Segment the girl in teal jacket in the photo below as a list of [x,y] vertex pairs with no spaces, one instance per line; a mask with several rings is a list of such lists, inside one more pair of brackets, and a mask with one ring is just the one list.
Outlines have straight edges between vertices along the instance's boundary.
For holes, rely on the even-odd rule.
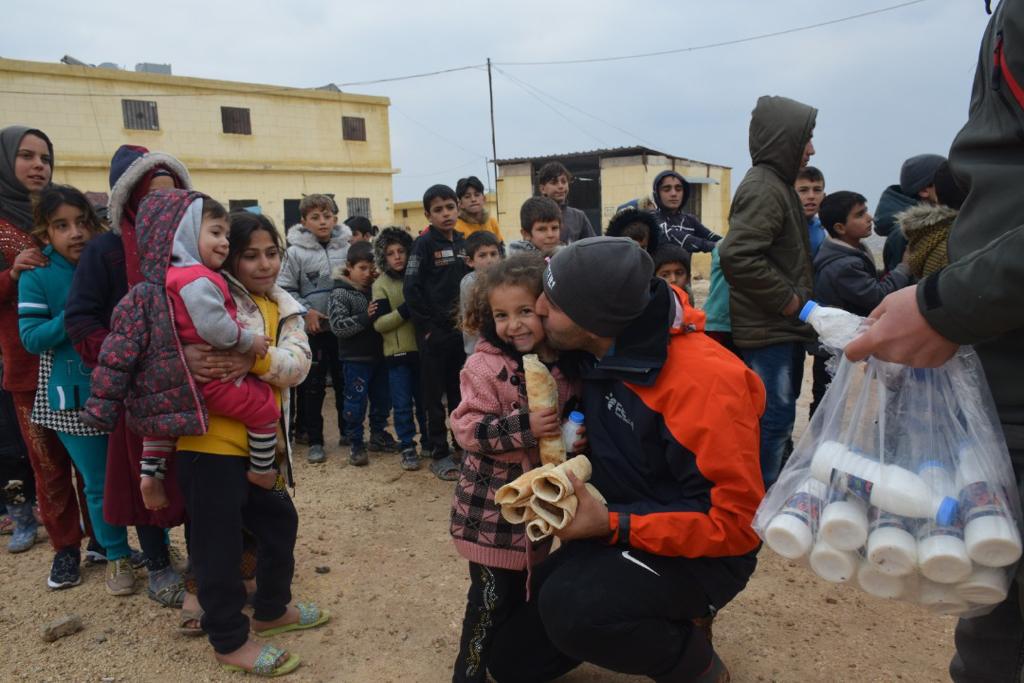
[[[135,583],[125,528],[108,525],[103,517],[103,497],[106,463],[107,435],[89,430],[79,421],[78,414],[90,394],[90,372],[74,348],[65,330],[64,315],[66,299],[79,258],[88,241],[103,229],[86,197],[74,187],[54,185],[42,192],[35,210],[33,235],[48,246],[42,251],[49,262],[46,266],[25,271],[19,279],[19,331],[22,342],[28,352],[41,355],[40,381],[31,420],[54,430],[82,475],[89,514],[97,539],[106,550],[108,562],[106,585],[112,595],[126,595],[134,593]],[[46,354],[52,359],[52,365],[46,362]]]

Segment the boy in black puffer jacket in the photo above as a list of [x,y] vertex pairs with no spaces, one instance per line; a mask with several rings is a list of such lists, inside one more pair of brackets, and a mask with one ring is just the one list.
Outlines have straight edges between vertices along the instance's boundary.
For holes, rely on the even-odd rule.
[[385,429],[390,403],[387,368],[384,361],[381,335],[374,329],[370,319],[376,314],[377,302],[371,303],[371,288],[374,278],[373,251],[370,242],[358,242],[348,250],[345,269],[335,275],[334,288],[330,296],[328,307],[330,329],[338,339],[338,352],[342,363],[345,383],[343,417],[345,435],[351,443],[350,464],[360,466],[369,464],[363,426],[368,401],[372,407],[370,413],[370,447],[374,450],[397,451],[395,439]]

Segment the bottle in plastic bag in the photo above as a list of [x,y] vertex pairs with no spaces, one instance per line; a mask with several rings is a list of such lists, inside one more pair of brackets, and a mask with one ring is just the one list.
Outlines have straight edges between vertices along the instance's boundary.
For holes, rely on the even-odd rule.
[[857,574],[857,581],[862,590],[871,595],[885,599],[894,599],[902,597],[906,592],[909,579],[905,577],[895,576],[882,572],[878,567],[864,558],[861,562]]
[[960,487],[960,509],[964,530],[964,540],[968,554],[975,563],[990,567],[1004,567],[1013,564],[1021,557],[1022,547],[1019,532],[1008,513],[1007,507],[993,488],[978,465],[979,457],[975,447],[968,445],[961,448],[957,479]]
[[938,583],[922,578],[918,585],[917,602],[931,611],[939,614],[952,615],[957,615],[969,610],[969,603],[959,595],[954,585]]
[[871,508],[869,512],[870,526],[866,549],[868,561],[877,567],[882,573],[894,576],[906,576],[916,571],[918,560],[917,544],[912,520],[887,513],[877,508]]
[[820,578],[833,583],[844,583],[853,578],[860,563],[860,557],[856,552],[839,550],[831,546],[820,538],[815,544],[810,554],[809,562],[812,569]]
[[[972,573],[972,563],[963,540],[963,530],[959,522],[946,526],[940,525],[932,521],[926,521],[920,525],[917,533],[919,566],[923,576],[938,583],[956,583],[964,580]],[[937,494],[946,497],[956,496],[956,487],[952,474],[942,462],[935,460],[929,460],[918,466],[918,474]]]
[[1008,594],[1010,583],[1010,578],[1005,568],[993,568],[978,565],[965,580],[955,586],[955,591],[960,598],[970,603],[985,605],[997,604],[1005,600]]
[[822,511],[819,528],[819,536],[833,547],[839,550],[853,551],[862,547],[868,537],[869,525],[866,505],[855,497],[847,497],[844,490],[839,489],[832,492],[831,500]]
[[797,489],[771,521],[766,529],[765,536],[766,543],[779,555],[791,560],[799,559],[807,555],[813,545],[814,533],[827,491],[825,485],[812,478],[808,478]]
[[836,441],[825,441],[816,449],[811,464],[811,473],[818,480],[836,487],[841,484],[851,493],[873,506],[899,516],[915,518],[931,518],[942,524],[950,524],[956,517],[957,499],[939,496],[916,474],[896,465],[880,463],[853,452]]
[[840,350],[845,348],[847,344],[855,338],[864,321],[861,317],[841,309],[823,306],[813,301],[808,301],[803,307],[799,314],[800,320],[809,324],[813,327],[818,335],[820,343],[827,347]]

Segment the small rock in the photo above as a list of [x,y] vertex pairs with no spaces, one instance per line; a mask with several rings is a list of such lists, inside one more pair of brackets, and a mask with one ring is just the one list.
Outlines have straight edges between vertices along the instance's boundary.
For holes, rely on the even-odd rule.
[[107,637],[102,635],[95,638],[94,641],[97,644],[102,644],[106,642],[107,641]]
[[47,642],[53,642],[60,638],[71,635],[80,631],[84,628],[83,622],[79,616],[74,614],[68,614],[44,626],[42,633],[43,639]]
[[315,567],[315,572],[319,574],[326,574],[330,572],[330,567],[328,566],[319,566]]
[[838,602],[835,598],[829,597],[825,599],[826,604],[830,604],[834,605],[839,603]]

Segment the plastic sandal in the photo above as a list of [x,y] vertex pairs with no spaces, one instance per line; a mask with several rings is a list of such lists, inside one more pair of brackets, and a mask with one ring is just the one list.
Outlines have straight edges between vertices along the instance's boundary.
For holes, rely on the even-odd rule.
[[180,608],[183,603],[186,591],[183,581],[178,581],[177,583],[169,585],[157,591],[151,589],[147,589],[147,594],[149,598],[164,607],[175,608]]
[[237,665],[220,664],[224,671],[235,673],[247,673],[264,677],[277,677],[291,673],[298,667],[301,661],[297,655],[291,654],[283,663],[277,664],[286,651],[272,645],[264,645],[250,670]]
[[178,632],[183,635],[191,637],[203,636],[205,633],[201,625],[197,627],[191,627],[187,625],[193,621],[197,622],[201,624],[201,620],[204,615],[204,611],[200,608],[193,610],[182,609],[179,616],[178,627]]
[[269,637],[283,633],[299,630],[304,630],[314,628],[325,624],[330,618],[330,614],[327,610],[322,610],[313,603],[298,603],[294,606],[298,609],[300,616],[299,621],[294,623],[274,627],[261,631],[253,631],[258,637]]
[[449,455],[444,458],[433,460],[428,469],[440,479],[446,481],[455,481],[459,478],[460,468],[459,464]]

